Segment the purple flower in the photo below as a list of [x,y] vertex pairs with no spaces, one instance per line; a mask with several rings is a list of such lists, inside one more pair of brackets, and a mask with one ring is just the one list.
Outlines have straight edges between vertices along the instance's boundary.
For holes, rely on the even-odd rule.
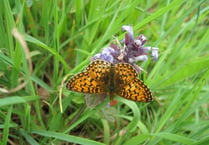
[[145,36],[144,35],[140,35],[134,39],[133,27],[129,25],[125,25],[127,26],[122,26],[122,30],[127,32],[125,35],[125,39],[120,42],[122,44],[118,45],[114,44],[110,44],[110,46],[103,49],[102,52],[97,54],[91,58],[91,61],[95,61],[97,59],[105,60],[112,63],[116,63],[123,62],[128,63],[134,66],[139,73],[140,69],[139,66],[136,65],[136,62],[140,61],[144,61],[148,60],[148,55],[151,50],[151,56],[155,62],[156,61],[158,60],[158,48],[154,47],[149,47],[151,46],[145,47],[144,44],[145,44],[147,40]]
[[154,59],[155,63],[158,59],[158,48],[154,47],[152,48],[152,52],[151,57]]
[[112,63],[116,63],[115,62],[114,58],[118,58],[116,57],[120,55],[118,54],[120,54],[118,50],[120,49],[117,48],[116,50],[112,44],[112,46],[104,48],[101,53],[96,54],[95,56],[90,59],[93,61],[94,61],[98,59],[105,60]]

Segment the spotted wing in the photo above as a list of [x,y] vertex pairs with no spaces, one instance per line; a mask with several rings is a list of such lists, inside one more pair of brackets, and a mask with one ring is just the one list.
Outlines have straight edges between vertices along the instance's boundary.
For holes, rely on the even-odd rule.
[[129,83],[129,82],[133,80],[137,77],[137,73],[133,66],[129,65],[131,64],[125,63],[119,63],[115,65],[114,66],[114,82],[117,84],[114,86],[121,88],[119,87],[123,87],[123,85],[125,85]]
[[109,81],[110,70],[111,68],[111,63],[106,61],[101,60],[97,60],[93,62],[86,68],[86,70],[92,78],[93,78],[102,84],[107,82],[108,81]]
[[152,95],[150,90],[142,81],[137,78],[135,78],[135,79],[131,81],[127,84],[122,87],[118,88],[116,94],[117,94],[122,97],[126,99],[132,100],[133,101],[144,102],[148,102],[152,101]]
[[114,70],[115,76],[114,74],[115,89],[115,93],[124,98],[135,101],[144,102],[148,102],[152,100],[152,95],[149,89],[142,81],[137,78],[137,73],[133,66],[129,65],[131,64],[123,63],[119,63],[114,66]]
[[83,93],[98,94],[103,94],[107,92],[107,87],[105,87],[105,79],[108,75],[108,70],[109,72],[108,66],[111,64],[104,61],[95,61],[88,65],[85,71],[78,74],[72,77],[67,83],[66,87],[70,90]]

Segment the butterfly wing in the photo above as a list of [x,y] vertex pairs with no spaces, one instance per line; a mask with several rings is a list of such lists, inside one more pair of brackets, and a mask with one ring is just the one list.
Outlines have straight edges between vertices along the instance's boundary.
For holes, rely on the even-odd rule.
[[127,84],[135,78],[137,77],[137,73],[135,69],[130,64],[126,63],[119,63],[115,65],[114,66],[114,81],[120,86],[124,86],[122,85]]
[[144,102],[148,102],[152,101],[152,95],[150,90],[142,81],[137,78],[135,78],[135,79],[131,81],[127,84],[124,84],[122,88],[122,86],[120,86],[121,88],[117,90],[117,94],[122,97],[133,101]]
[[115,65],[114,70],[115,75],[114,76],[115,88],[115,93],[124,98],[135,101],[144,102],[148,102],[152,100],[152,95],[149,89],[142,81],[137,78],[137,73],[133,66],[129,65],[131,64],[124,63],[120,63]]
[[111,67],[111,63],[106,61],[100,60],[95,60],[97,61],[92,62],[86,69],[90,76],[102,84],[103,83],[107,83],[105,82],[109,81],[109,76]]
[[67,83],[66,87],[70,90],[83,93],[98,94],[103,94],[107,92],[107,88],[105,87],[105,83],[109,71],[108,66],[111,65],[111,64],[104,61],[95,61],[93,62],[87,66],[86,71],[79,73],[71,78]]
[[96,79],[91,78],[89,74],[86,72],[82,72],[80,73],[79,73],[71,78],[67,83],[66,88],[67,86],[67,89],[78,92],[85,93],[98,93],[103,92],[102,88],[99,84],[99,83],[94,80]]

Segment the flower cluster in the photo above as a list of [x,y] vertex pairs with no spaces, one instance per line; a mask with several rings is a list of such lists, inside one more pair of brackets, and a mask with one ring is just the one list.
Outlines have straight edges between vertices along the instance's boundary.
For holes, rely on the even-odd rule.
[[145,36],[144,35],[140,35],[134,39],[134,35],[132,26],[128,26],[130,25],[126,26],[122,26],[122,30],[127,32],[125,36],[125,39],[120,42],[119,44],[115,44],[111,43],[109,47],[105,47],[102,51],[102,52],[97,54],[91,58],[91,61],[94,61],[98,59],[104,60],[113,63],[120,63],[118,62],[128,63],[132,65],[136,68],[136,70],[140,71],[139,67],[136,64],[136,62],[140,61],[144,61],[148,60],[148,55],[151,50],[151,56],[155,62],[156,61],[158,60],[158,48],[149,46],[147,47],[144,46],[147,40]]

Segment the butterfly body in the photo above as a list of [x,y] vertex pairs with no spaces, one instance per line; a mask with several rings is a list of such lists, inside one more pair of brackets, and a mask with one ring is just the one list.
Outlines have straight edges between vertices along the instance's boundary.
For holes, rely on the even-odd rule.
[[126,63],[122,63],[114,64],[106,61],[100,60],[98,60],[91,63],[91,64],[87,66],[86,70],[74,76],[68,81],[67,86],[68,89],[74,91],[83,93],[94,94],[105,94],[109,95],[112,100],[115,94],[116,94],[127,99],[135,101],[144,102],[148,102],[152,100],[152,95],[149,89],[142,81],[137,78],[137,73],[135,69],[130,64]]

